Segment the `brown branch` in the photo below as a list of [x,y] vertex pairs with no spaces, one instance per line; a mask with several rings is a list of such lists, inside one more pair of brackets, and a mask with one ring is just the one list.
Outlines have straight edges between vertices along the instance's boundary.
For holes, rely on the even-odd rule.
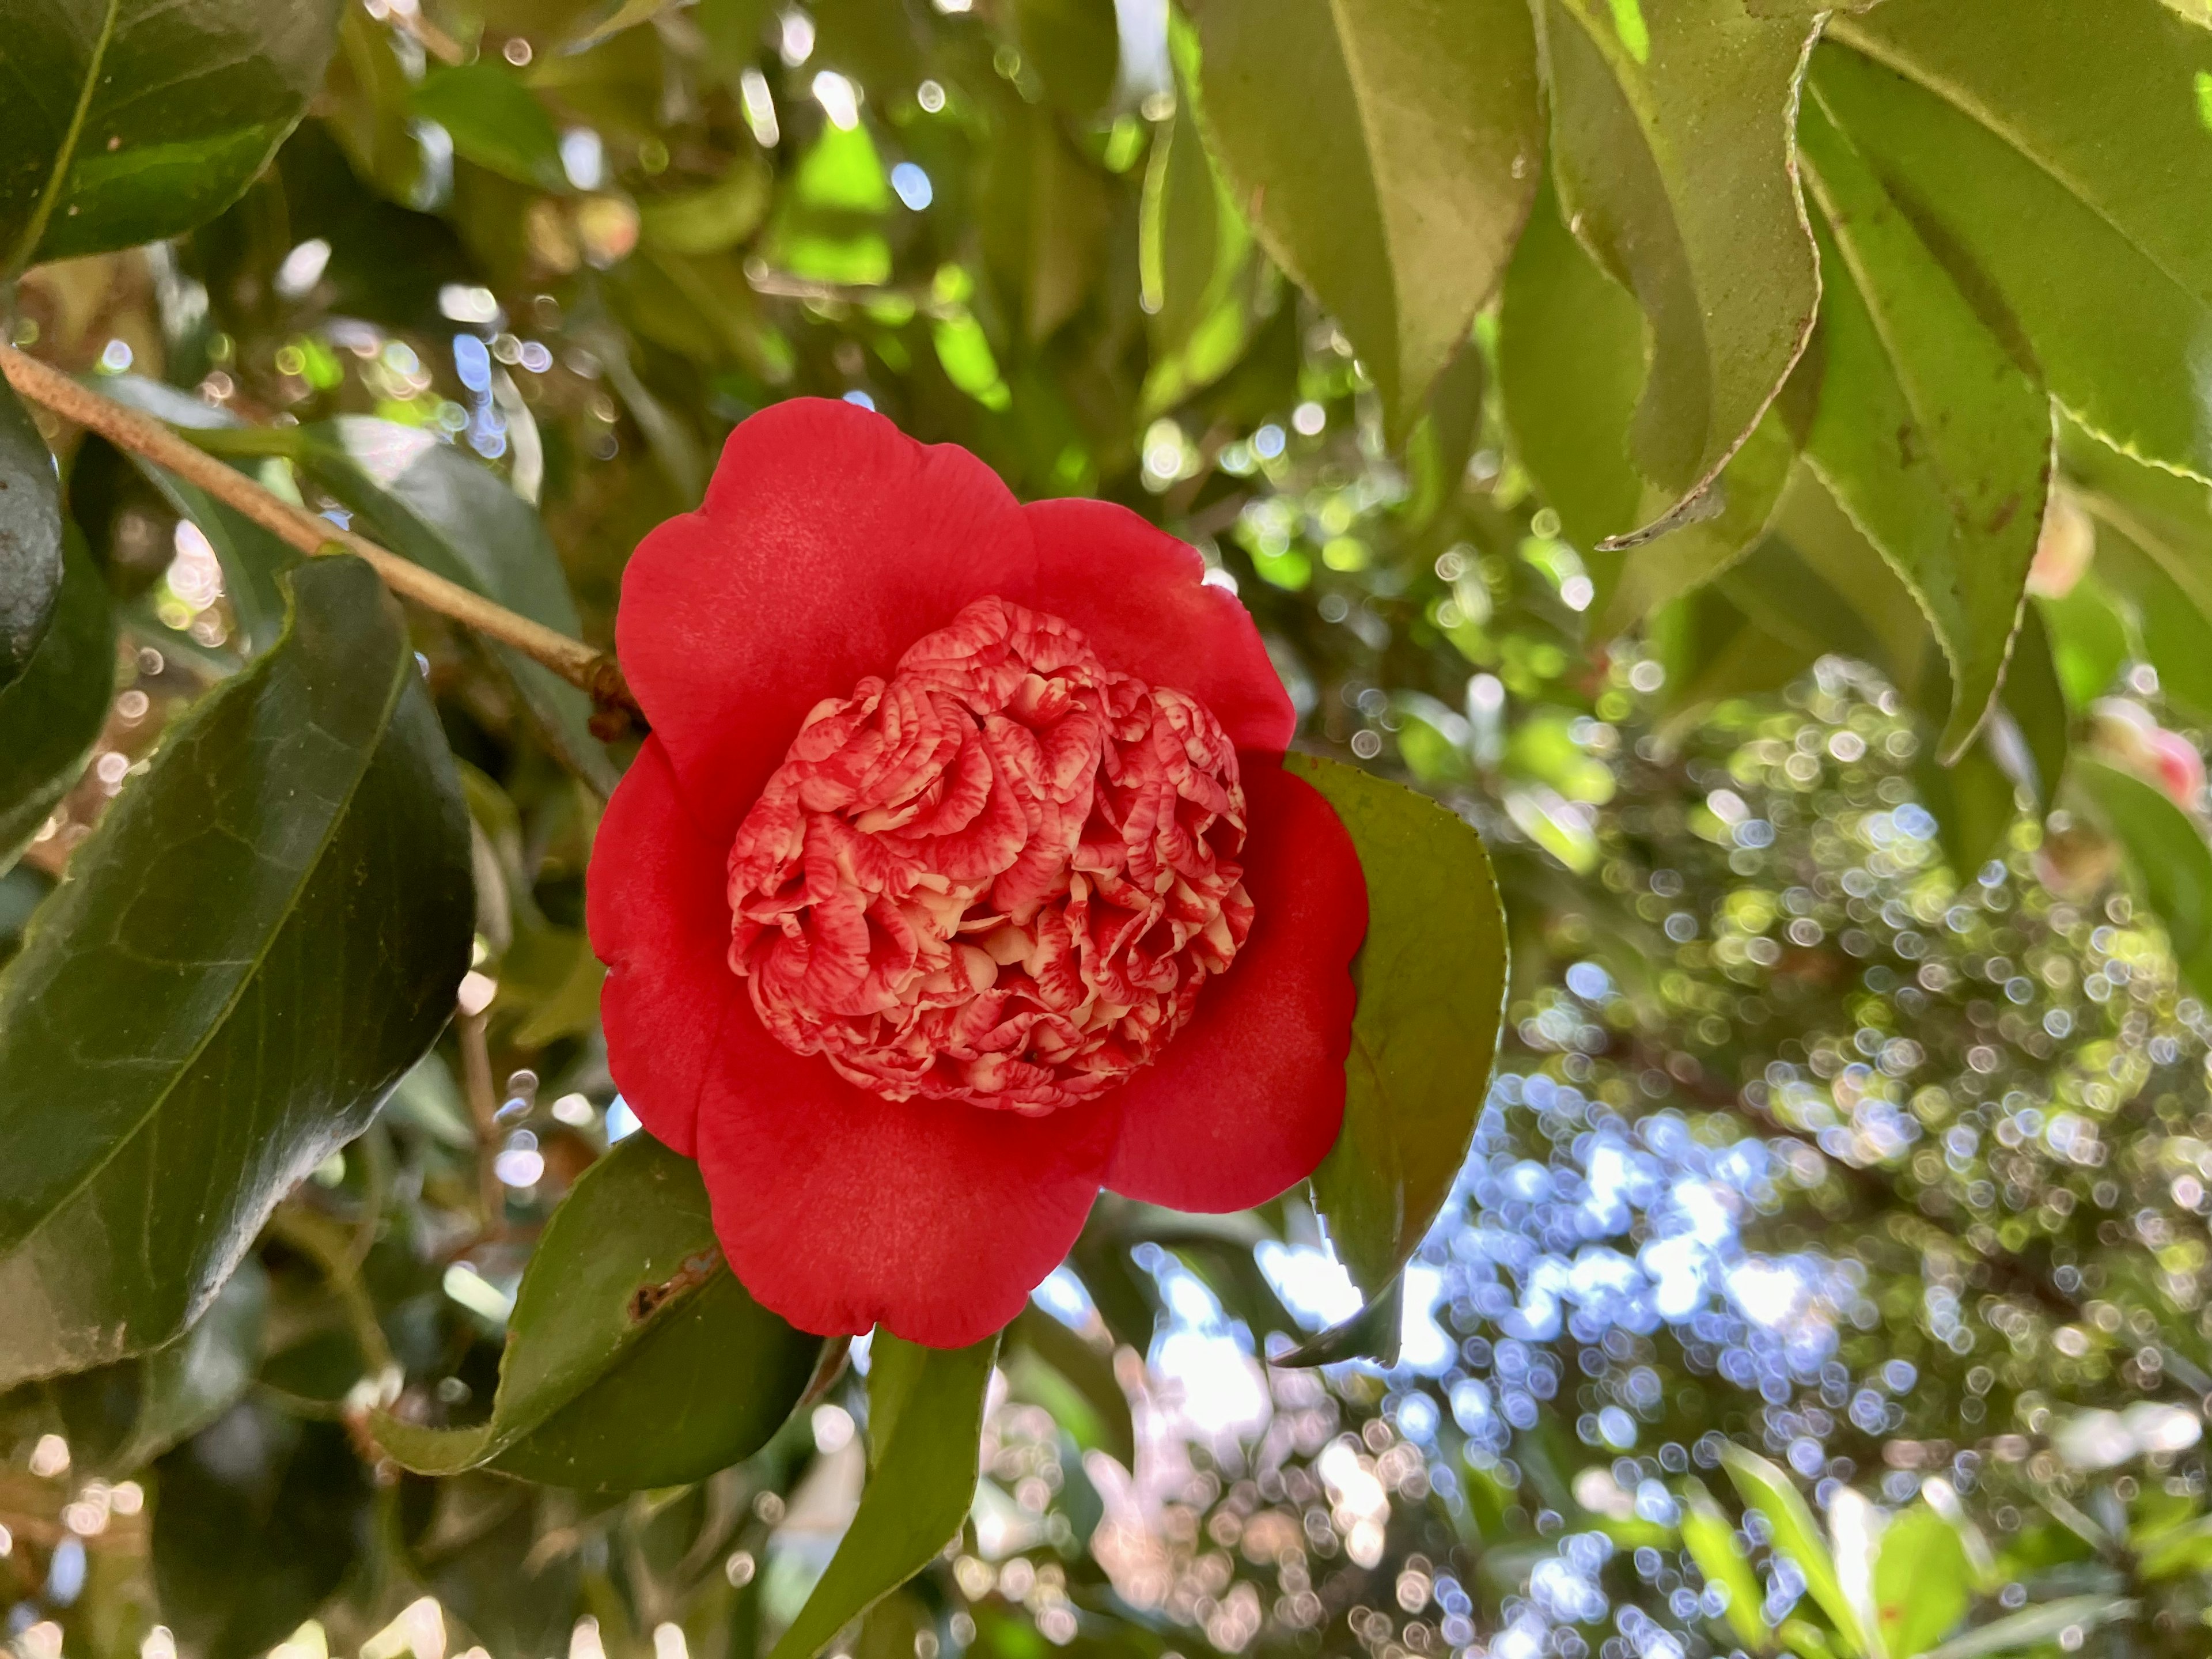
[[186,479],[304,554],[351,553],[372,566],[392,591],[522,653],[591,695],[599,709],[644,721],[613,657],[510,610],[274,494],[250,477],[181,438],[157,421],[100,395],[60,371],[13,348],[0,347],[0,372],[19,394]]

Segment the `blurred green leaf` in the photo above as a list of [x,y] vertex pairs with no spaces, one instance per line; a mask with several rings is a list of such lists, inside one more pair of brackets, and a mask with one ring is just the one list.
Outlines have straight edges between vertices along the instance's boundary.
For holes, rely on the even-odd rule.
[[1139,200],[1139,292],[1156,358],[1172,357],[1231,296],[1252,248],[1251,234],[1206,150],[1199,123],[1195,37],[1179,15],[1170,19],[1171,39],[1177,48],[1178,99],[1172,119],[1156,129]]
[[1876,1618],[1887,1659],[1915,1659],[1941,1641],[1965,1616],[1972,1598],[1972,1573],[1965,1547],[1954,1525],[1925,1504],[1915,1504],[1893,1517],[1882,1532],[1872,1582]]
[[1015,37],[1024,61],[1042,79],[1047,95],[1070,116],[1088,122],[1101,113],[1114,91],[1120,56],[1116,11],[1113,0],[1013,0],[1012,9]]
[[1914,214],[1990,325],[2012,331],[2062,404],[2128,452],[2212,477],[2212,429],[2203,422],[2196,354],[2212,324],[2212,248],[2197,232],[2198,205],[2212,192],[2212,163],[2193,77],[2212,74],[2212,37],[2151,0],[2083,8],[2067,0],[2027,0],[1995,9],[1906,0],[1831,22],[1811,76],[1811,91]]
[[1741,1446],[1732,1443],[1723,1450],[1723,1462],[1746,1504],[1759,1510],[1771,1528],[1772,1549],[1793,1560],[1803,1576],[1808,1590],[1852,1650],[1863,1651],[1867,1645],[1857,1613],[1844,1591],[1833,1559],[1802,1495],[1784,1470]]
[[28,412],[4,381],[0,381],[0,691],[26,671],[55,612],[63,581],[62,521],[59,490],[54,461]]
[[723,252],[744,240],[759,226],[770,204],[773,180],[768,169],[758,162],[742,161],[733,164],[719,181],[696,190],[644,199],[639,204],[641,238],[644,246],[681,255],[702,255]]
[[859,1509],[828,1567],[769,1659],[808,1659],[823,1650],[846,1624],[924,1568],[959,1531],[975,1494],[984,1404],[999,1340],[996,1335],[966,1349],[936,1350],[909,1344],[879,1328],[870,1346],[869,1406],[870,1470]]
[[1938,742],[1939,759],[1955,759],[1981,723],[2002,680],[2041,525],[2053,453],[2049,398],[1990,333],[1848,139],[1814,106],[1799,123],[1812,191],[1822,210],[1818,231],[1824,287],[1820,405],[1807,444],[1813,465],[1914,592],[1950,665],[1954,697]]
[[2070,771],[2074,782],[2124,846],[2134,886],[2142,902],[2162,923],[2184,977],[2200,995],[2212,995],[2212,848],[2208,848],[2202,827],[2155,786],[2087,754],[2077,755]]
[[1771,1646],[1772,1634],[1762,1612],[1764,1598],[1758,1578],[1738,1542],[1734,1525],[1701,1484],[1692,1481],[1686,1486],[1680,1528],[1682,1540],[1708,1584],[1719,1586],[1729,1597],[1723,1613],[1730,1628],[1747,1647],[1762,1651]]
[[1042,106],[1016,105],[1004,118],[988,155],[977,207],[981,240],[991,270],[1018,299],[1023,334],[1032,344],[1044,342],[1075,315],[1107,268],[1103,251],[1114,210],[1102,173],[1069,143],[1054,114]]
[[79,777],[106,720],[116,673],[115,625],[107,586],[72,526],[67,536],[62,583],[53,616],[23,672],[0,690],[0,868],[12,865]]
[[1514,0],[1350,8],[1319,0],[1212,0],[1198,11],[1206,136],[1267,252],[1340,321],[1380,392],[1392,432],[1408,430],[1429,386],[1465,339],[1477,309],[1496,288],[1540,181],[1543,131],[1535,46],[1527,10]]
[[1564,218],[1607,272],[1635,297],[1652,330],[1650,370],[1631,428],[1629,449],[1637,465],[1674,504],[1650,526],[1708,514],[1705,494],[1768,408],[1803,348],[1814,324],[1820,272],[1797,196],[1791,129],[1803,63],[1820,21],[1752,16],[1739,0],[1696,0],[1645,10],[1629,0],[1545,0],[1538,12],[1549,67],[1553,170]]
[[1929,1651],[1925,1659],[1993,1659],[1996,1656],[2038,1653],[2070,1629],[2087,1633],[2106,1623],[2133,1615],[2137,1604],[2129,1599],[2101,1595],[2070,1596],[2027,1608],[1970,1631]]
[[294,573],[294,614],[286,638],[168,733],[149,771],[112,806],[0,982],[0,1161],[11,1173],[0,1199],[0,1297],[13,1311],[0,1340],[0,1376],[11,1380],[82,1368],[161,1346],[204,1310],[283,1194],[356,1133],[445,1024],[468,957],[471,905],[467,823],[445,746],[397,607],[367,565],[333,557]]
[[1360,993],[1348,1059],[1345,1127],[1313,1179],[1316,1200],[1335,1250],[1370,1300],[1381,1297],[1429,1230],[1462,1165],[1488,1084],[1502,1017],[1507,961],[1504,920],[1487,855],[1474,829],[1437,802],[1340,762],[1293,754],[1285,766],[1320,790],[1343,821],[1359,857],[1366,883],[1370,927],[1352,971]]
[[1006,1332],[1006,1343],[1011,1356],[1030,1355],[1050,1367],[1082,1402],[1095,1422],[1096,1437],[1087,1443],[1105,1450],[1128,1469],[1135,1468],[1134,1431],[1127,1397],[1115,1375],[1113,1355],[1033,1304],[1024,1310]]
[[339,0],[106,0],[100,4],[58,4],[15,10],[9,17],[9,119],[0,130],[0,279],[33,264],[121,248],[181,234],[217,215],[246,188],[305,111],[335,47]]
[[823,1339],[796,1331],[753,1301],[729,1270],[715,1242],[708,1197],[696,1165],[641,1133],[623,1141],[580,1178],[546,1226],[518,1291],[491,1416],[479,1426],[441,1430],[378,1414],[370,1432],[404,1468],[441,1475],[487,1464],[529,1479],[598,1491],[625,1491],[694,1481],[741,1460],[766,1443],[805,1390],[824,1354]]
[[550,113],[520,76],[498,62],[481,58],[470,64],[436,67],[412,92],[410,100],[415,114],[441,125],[451,137],[455,155],[519,184],[554,193],[567,192],[570,185],[562,162],[559,136]]

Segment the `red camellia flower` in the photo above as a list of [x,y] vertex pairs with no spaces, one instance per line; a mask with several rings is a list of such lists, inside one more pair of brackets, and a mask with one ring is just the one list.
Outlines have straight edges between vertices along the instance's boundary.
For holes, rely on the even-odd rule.
[[1249,617],[1188,549],[1121,507],[1087,501],[1021,504],[964,450],[918,446],[879,416],[838,402],[793,400],[750,418],[731,437],[702,507],[647,537],[624,573],[618,656],[653,728],[600,825],[589,872],[588,930],[610,971],[602,1006],[614,1079],[648,1131],[701,1164],[725,1254],[752,1295],[802,1329],[965,1346],[1004,1326],[1072,1245],[1101,1187],[1181,1210],[1228,1212],[1268,1200],[1311,1172],[1339,1133],[1354,994],[1348,967],[1366,929],[1365,884],[1347,834],[1322,796],[1279,766],[1294,715]]

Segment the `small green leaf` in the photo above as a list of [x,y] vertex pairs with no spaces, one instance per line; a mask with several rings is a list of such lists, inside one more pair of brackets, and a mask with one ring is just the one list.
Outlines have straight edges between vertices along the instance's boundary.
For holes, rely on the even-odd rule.
[[1427,1232],[1457,1177],[1488,1085],[1500,1024],[1506,975],[1505,926],[1487,855],[1474,829],[1434,800],[1340,763],[1295,754],[1285,764],[1325,795],[1351,835],[1366,878],[1370,924],[1353,969],[1359,996],[1348,1062],[1345,1123],[1338,1141],[1313,1178],[1315,1198],[1336,1251],[1370,1300],[1382,1297]]
[[3,380],[0,382],[0,690],[3,690],[25,672],[53,616],[63,582],[62,523],[58,485],[53,459],[27,410]]
[[2041,523],[2053,457],[2049,398],[1991,334],[1856,149],[1814,103],[1805,110],[1799,128],[1812,189],[1823,211],[1818,231],[1825,287],[1820,405],[1806,446],[1814,466],[1910,586],[1929,617],[1950,667],[1954,695],[1937,747],[1942,761],[1956,759],[1978,728],[2003,678]]
[[39,831],[58,802],[76,782],[104,724],[113,689],[116,667],[115,628],[107,586],[72,526],[68,535],[62,584],[54,615],[23,672],[0,690],[0,869],[11,865]]
[[1786,1474],[1763,1458],[1732,1443],[1723,1452],[1724,1465],[1746,1504],[1759,1511],[1770,1526],[1773,1550],[1795,1560],[1805,1580],[1808,1590],[1852,1649],[1863,1651],[1867,1645],[1857,1613],[1844,1594],[1834,1562],[1807,1504]]
[[769,1659],[810,1659],[823,1650],[846,1625],[927,1565],[959,1531],[975,1495],[984,1404],[999,1339],[995,1336],[963,1350],[933,1350],[909,1344],[879,1328],[871,1344],[869,1388],[870,1471],[858,1510],[824,1573]]
[[0,1382],[81,1369],[162,1346],[204,1309],[283,1193],[356,1133],[447,1021],[468,957],[472,910],[467,822],[447,749],[397,606],[366,564],[340,556],[305,566],[290,578],[295,608],[285,638],[166,735],[150,769],[109,810],[0,984],[0,1302],[11,1310],[0,1340]]
[[1692,1480],[1686,1488],[1680,1529],[1683,1541],[1708,1583],[1720,1586],[1729,1596],[1723,1616],[1743,1644],[1758,1651],[1771,1646],[1772,1632],[1763,1614],[1763,1597],[1758,1579],[1738,1543],[1735,1527],[1703,1486]]
[[774,178],[763,164],[742,161],[732,164],[719,181],[697,190],[645,199],[639,204],[641,242],[648,248],[684,256],[702,256],[722,252],[742,243],[760,224],[770,203]]
[[[1792,134],[1803,64],[1821,20],[1753,17],[1739,0],[1695,0],[1644,11],[1591,0],[1546,0],[1538,11],[1550,78],[1553,168],[1564,218],[1607,272],[1636,298],[1652,329],[1651,368],[1631,428],[1630,453],[1670,503],[1642,532],[1712,512],[1706,493],[1774,398],[1811,334],[1819,291],[1818,265],[1798,198]],[[1633,29],[1620,26],[1624,9],[1637,20]]]
[[729,1270],[715,1242],[708,1200],[696,1165],[640,1133],[623,1141],[581,1176],[547,1224],[519,1288],[490,1418],[476,1428],[434,1429],[379,1414],[371,1432],[398,1462],[419,1472],[445,1475],[485,1464],[541,1482],[608,1492],[696,1481],[748,1455],[769,1438],[805,1391],[824,1356],[823,1339],[796,1331],[753,1301]]
[[98,0],[12,9],[8,21],[9,119],[0,125],[0,280],[33,264],[117,249],[181,234],[212,218],[239,197],[301,116],[333,52],[340,5],[334,0]]
[[2037,1654],[2069,1629],[2086,1633],[2106,1623],[2134,1615],[2137,1609],[2134,1601],[2102,1595],[2084,1595],[2033,1606],[1966,1632],[1928,1651],[1925,1659],[1996,1659],[1999,1656]]
[[482,58],[472,63],[435,68],[411,94],[413,112],[443,127],[452,139],[454,155],[514,182],[550,192],[565,192],[570,186],[562,161],[559,135],[550,115],[519,76],[497,63]]
[[1394,434],[1407,431],[1428,387],[1466,338],[1475,313],[1498,284],[1539,183],[1543,142],[1540,90],[1529,15],[1518,0],[1422,0],[1410,5],[1350,6],[1323,0],[1213,0],[1199,9],[1206,137],[1269,254],[1340,321],[1379,391]]
[[2074,783],[2122,843],[2139,898],[2164,927],[2184,977],[2200,995],[2212,995],[2212,852],[2198,823],[2151,783],[2087,755],[2077,755],[2070,771]]
[[1957,1528],[1930,1508],[1919,1504],[1895,1516],[1882,1532],[1873,1580],[1876,1618],[1887,1659],[1915,1659],[1941,1641],[1965,1615],[1972,1599],[1972,1571]]

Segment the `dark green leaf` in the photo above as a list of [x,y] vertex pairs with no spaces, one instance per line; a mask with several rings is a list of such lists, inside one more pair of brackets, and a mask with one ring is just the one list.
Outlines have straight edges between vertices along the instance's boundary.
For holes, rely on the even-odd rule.
[[[347,416],[309,429],[301,463],[313,479],[356,515],[355,527],[389,549],[556,630],[574,636],[580,630],[578,616],[556,552],[538,515],[498,477],[426,430],[370,418]],[[494,648],[543,733],[565,763],[604,794],[611,791],[617,775],[603,745],[589,732],[590,699],[547,668],[507,647]]]
[[696,1165],[641,1133],[628,1138],[580,1177],[547,1225],[520,1286],[491,1417],[478,1427],[437,1430],[380,1416],[373,1432],[405,1468],[441,1474],[488,1464],[535,1480],[599,1490],[626,1490],[693,1481],[746,1457],[767,1441],[805,1391],[824,1353],[823,1339],[796,1331],[753,1301],[724,1262],[714,1238],[708,1196]]
[[1270,1362],[1284,1368],[1327,1364],[1354,1358],[1370,1358],[1386,1366],[1396,1364],[1402,1337],[1404,1314],[1402,1275],[1394,1278],[1350,1317],[1328,1328]]
[[517,183],[554,193],[568,190],[568,183],[561,159],[559,135],[549,112],[519,76],[501,64],[480,58],[471,64],[438,68],[415,89],[410,101],[416,114],[442,125],[451,137],[456,155]]
[[1024,1308],[1006,1333],[1006,1340],[1016,1354],[1029,1353],[1052,1368],[1085,1404],[1096,1422],[1097,1444],[1129,1468],[1135,1468],[1134,1434],[1128,1400],[1115,1375],[1113,1355],[1034,1304]]
[[1349,1057],[1344,1130],[1313,1179],[1316,1202],[1336,1252],[1370,1299],[1382,1295],[1428,1231],[1459,1172],[1490,1080],[1507,973],[1504,922],[1487,856],[1474,829],[1434,801],[1344,763],[1295,754],[1285,764],[1324,793],[1350,833],[1366,878],[1370,927],[1352,969],[1359,996]]
[[1882,1533],[1873,1576],[1875,1609],[1883,1649],[1889,1659],[1912,1659],[1938,1644],[1963,1618],[1972,1598],[1972,1573],[1963,1542],[1953,1525],[1924,1504],[1914,1505],[1893,1518]]
[[0,690],[25,672],[53,616],[63,580],[62,524],[59,492],[54,461],[28,412],[4,381],[0,381]]
[[1015,0],[1012,11],[1016,39],[1024,61],[1035,69],[1051,100],[1076,119],[1085,121],[1097,118],[1113,94],[1120,54],[1115,8],[1113,0]]
[[374,1492],[342,1425],[302,1422],[249,1399],[161,1461],[151,1557],[162,1617],[184,1648],[207,1659],[248,1659],[293,1632],[335,1590],[370,1540]]
[[338,0],[53,0],[9,12],[3,76],[9,118],[0,128],[0,278],[40,262],[116,249],[180,234],[211,218],[239,197],[301,117],[335,47]]
[[1816,60],[1811,87],[1954,269],[1992,321],[2014,329],[2060,401],[2086,423],[2127,450],[2212,477],[2212,428],[2204,422],[2197,354],[2212,323],[2212,246],[2198,231],[2202,204],[2212,192],[2212,148],[2202,122],[2198,76],[2212,74],[2212,37],[2151,0],[2121,0],[2087,8],[2067,0],[2025,0],[1996,8],[1893,0],[1860,17],[1833,19]]
[[1651,368],[1632,428],[1630,450],[1638,465],[1675,504],[1656,524],[1711,512],[1703,495],[1765,411],[1802,350],[1814,320],[1820,274],[1796,191],[1792,131],[1802,64],[1820,20],[1755,18],[1739,0],[1698,0],[1644,9],[1630,0],[1546,0],[1539,9],[1550,74],[1554,173],[1564,216],[1602,266],[1636,297],[1652,329]]
[[1529,16],[1519,0],[1420,0],[1405,5],[1351,7],[1319,0],[1210,0],[1199,14],[1206,135],[1268,252],[1340,321],[1380,392],[1393,432],[1407,431],[1430,384],[1463,343],[1476,311],[1497,285],[1539,183],[1543,137],[1540,86]]
[[1812,189],[1822,209],[1823,348],[1819,410],[1807,443],[1811,461],[1856,520],[1905,580],[1928,615],[1950,667],[1954,695],[1938,745],[1940,759],[1955,759],[1980,726],[2002,679],[2040,527],[2052,459],[2051,416],[2047,398],[1990,331],[1850,143],[1815,106],[1806,110],[1799,127]]
[[55,613],[24,673],[0,690],[0,867],[10,865],[38,832],[55,805],[76,781],[103,726],[113,690],[116,663],[114,623],[106,584],[72,529],[67,540],[64,578]]
[[66,1427],[75,1467],[118,1478],[134,1472],[179,1441],[199,1432],[227,1411],[251,1383],[258,1364],[268,1303],[268,1278],[254,1258],[247,1257],[185,1336],[149,1355],[58,1379],[47,1386]]
[[2201,995],[2212,995],[2212,853],[2201,826],[2154,785],[2086,755],[2079,755],[2069,770],[2074,782],[2122,844],[2139,899],[2163,925],[2185,980]]
[[361,1128],[447,1019],[468,956],[472,912],[467,821],[445,745],[396,605],[365,564],[333,557],[294,573],[295,612],[286,637],[167,736],[149,772],[112,807],[0,981],[0,1297],[12,1312],[0,1340],[0,1377],[13,1380],[100,1364],[163,1346],[205,1307],[283,1194]]
[[869,1382],[870,1471],[859,1509],[822,1578],[770,1655],[770,1659],[808,1659],[823,1650],[844,1626],[925,1567],[959,1531],[975,1495],[984,1403],[999,1340],[996,1336],[962,1350],[936,1350],[909,1344],[879,1328],[872,1341]]

